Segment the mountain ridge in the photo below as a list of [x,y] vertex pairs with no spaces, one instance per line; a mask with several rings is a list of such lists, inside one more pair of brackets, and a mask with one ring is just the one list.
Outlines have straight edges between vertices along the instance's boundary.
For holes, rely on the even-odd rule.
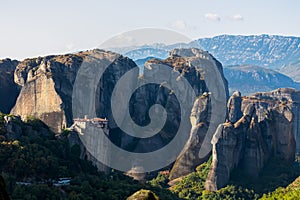
[[277,71],[257,66],[247,65],[240,65],[242,66],[236,65],[238,66],[230,66],[224,67],[224,76],[228,79],[229,83],[229,90],[232,94],[235,90],[239,90],[243,95],[248,95],[252,93],[259,92],[270,91],[279,88],[287,87],[291,88],[300,89],[300,83],[296,82],[291,78]]

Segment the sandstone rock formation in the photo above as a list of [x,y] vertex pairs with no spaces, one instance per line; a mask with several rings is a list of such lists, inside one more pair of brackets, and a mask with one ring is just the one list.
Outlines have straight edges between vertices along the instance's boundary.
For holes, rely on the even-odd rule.
[[[190,49],[186,50],[182,49],[174,49],[170,54],[174,56],[179,56],[189,62],[189,73],[187,73],[187,79],[196,80],[200,81],[204,88],[201,90],[197,89],[197,84],[191,84],[193,88],[197,91],[198,98],[194,102],[190,117],[190,122],[192,126],[190,131],[189,138],[184,148],[177,159],[170,173],[169,179],[172,180],[185,175],[194,171],[196,167],[207,159],[210,154],[211,148],[210,140],[218,124],[224,122],[226,115],[226,105],[225,103],[228,98],[228,88],[227,81],[224,77],[222,67],[222,65],[209,54],[207,52],[196,49]],[[193,75],[194,67],[197,73],[197,76]]]
[[[243,99],[243,103],[242,107],[244,107],[249,103],[247,102],[251,102],[251,98],[266,99],[271,106],[276,106],[276,102],[282,102],[280,103],[285,104],[289,107],[293,114],[293,130],[296,142],[296,151],[299,155],[300,151],[300,91],[298,90],[287,88],[282,88],[269,92],[257,93],[251,96],[250,97],[247,101]],[[261,118],[265,115],[261,111],[261,115],[260,118]]]
[[[296,147],[296,142],[294,133],[295,119],[292,109],[294,102],[281,101],[286,96],[290,96],[295,91],[287,89],[281,89],[268,93],[258,93],[250,97],[243,97],[242,101],[238,101],[234,105],[231,99],[236,98],[236,94],[231,98],[228,104],[229,113],[234,113],[243,112],[243,115],[236,123],[234,118],[231,122],[220,124],[212,140],[213,147],[212,158],[213,156],[212,166],[206,181],[205,189],[212,191],[217,190],[225,186],[229,180],[232,170],[238,166],[248,175],[252,177],[257,177],[259,173],[271,156],[276,156],[288,162],[293,162],[295,157]],[[237,116],[235,114],[231,116]]]
[[227,106],[228,110],[228,119],[229,121],[234,123],[238,121],[242,116],[243,114],[241,110],[241,104],[242,100],[241,93],[239,91],[235,91],[231,97],[229,98]]
[[[179,87],[175,85],[183,79],[186,79],[196,95],[200,97],[204,91],[208,91],[208,87],[205,78],[217,77],[215,76],[216,70],[220,77],[222,88],[215,88],[209,85],[211,90],[214,90],[213,95],[216,99],[221,99],[222,97],[226,100],[226,96],[228,92],[227,87],[227,82],[223,76],[222,67],[220,63],[214,59],[211,55],[204,51],[197,49],[176,49],[170,52],[170,57],[164,60],[152,59],[146,62],[144,72],[138,81],[138,84],[142,84],[149,80],[153,80],[158,77],[162,77],[160,84],[147,84],[137,89],[132,96],[130,103],[130,110],[131,116],[134,122],[139,125],[144,126],[151,122],[148,112],[151,107],[155,104],[159,104],[166,108],[167,116],[166,123],[160,132],[152,137],[139,139],[128,135],[118,129],[113,129],[109,132],[114,135],[112,139],[116,141],[121,147],[127,150],[135,152],[150,152],[159,149],[170,142],[176,134],[181,121],[181,116],[185,115],[190,116],[190,110],[180,110],[180,103],[175,95],[181,95],[182,99],[190,99],[191,95],[187,87]],[[165,65],[171,68],[171,72],[163,72],[157,69],[159,65]],[[184,102],[191,105],[191,109],[194,102]],[[175,73],[176,75],[176,81],[172,80]],[[187,129],[191,129],[190,122],[188,122],[189,128]],[[179,93],[176,94],[172,88]],[[202,140],[197,144],[201,145]],[[199,116],[198,111],[195,115]],[[204,76],[205,72],[207,72],[206,76]],[[198,130],[194,128],[193,131]],[[192,161],[197,163],[199,161]],[[199,119],[197,123],[200,123]]]
[[5,59],[4,60],[0,60],[0,112],[2,112],[8,114],[15,104],[16,101],[20,91],[20,87],[14,82],[14,71],[19,62],[15,60]]
[[191,117],[192,126],[189,139],[185,147],[182,152],[179,156],[174,164],[169,176],[169,179],[172,180],[188,174],[194,171],[197,166],[207,160],[207,156],[200,158],[199,155],[201,145],[204,140],[205,136],[207,133],[210,119],[211,111],[210,106],[211,102],[210,101],[210,97],[202,96],[196,100],[193,107],[192,112],[192,116],[196,116],[199,118],[195,120]]
[[70,55],[64,57],[60,56],[48,56],[43,58],[27,59],[21,62],[17,67],[14,74],[16,83],[23,87],[15,105],[11,112],[16,115],[20,115],[24,121],[29,116],[37,117],[43,121],[55,131],[58,132],[65,128],[67,124],[65,113],[67,113],[69,108],[63,104],[62,98],[57,92],[73,94],[70,91],[70,81],[63,72],[70,71],[69,78],[75,78],[75,73],[72,74],[72,71],[75,71],[75,67],[79,67],[82,59],[81,57]]
[[[58,132],[72,124],[73,117],[72,114],[72,99],[73,85],[75,81],[78,70],[83,62],[87,63],[91,63],[95,60],[110,60],[114,66],[114,70],[107,74],[108,83],[112,83],[127,70],[136,66],[132,61],[117,54],[100,50],[90,50],[92,51],[81,52],[74,54],[41,57],[33,59],[27,59],[21,62],[17,67],[14,74],[14,78],[16,83],[22,86],[22,90],[12,111],[13,114],[20,115],[22,119],[26,119],[29,116],[37,117],[47,124],[53,131]],[[102,94],[98,111],[102,115],[106,117],[109,115],[109,106],[103,104],[109,98]],[[103,90],[110,89],[111,85],[106,84],[106,88],[98,87]],[[82,98],[86,98],[86,96],[82,94]]]
[[87,149],[85,145],[83,143],[78,135],[78,132],[76,131],[71,131],[69,135],[68,136],[68,141],[71,148],[76,145],[78,145],[80,149],[80,153],[79,158],[84,160],[85,159],[86,159],[92,162],[94,166],[96,166],[98,170],[103,172],[105,173],[109,173],[110,168],[106,166],[102,163],[97,160]]
[[[183,102],[194,107],[191,117],[192,127],[190,122],[186,123],[190,130],[189,141],[180,155],[171,173],[174,178],[181,176],[193,171],[195,167],[206,159],[211,149],[211,143],[202,151],[202,155],[198,155],[203,141],[210,141],[210,137],[205,137],[207,132],[214,132],[214,127],[225,120],[226,110],[219,109],[219,119],[212,119],[211,112],[219,106],[226,108],[226,100],[228,96],[228,89],[227,82],[223,75],[222,66],[216,59],[207,52],[197,49],[176,49],[170,52],[170,57],[162,61],[154,59],[147,61],[143,76],[138,79],[139,72],[135,70],[127,86],[133,89],[135,85],[158,76],[165,77],[160,84],[148,84],[137,89],[132,95],[129,105],[130,114],[134,122],[142,127],[150,123],[149,110],[155,103],[167,108],[167,120],[163,128],[159,133],[149,138],[137,138],[123,132],[116,123],[112,114],[112,106],[119,108],[119,104],[111,105],[111,98],[115,86],[125,73],[137,67],[133,61],[118,54],[101,50],[95,50],[64,55],[42,57],[31,59],[27,59],[19,63],[14,73],[14,81],[23,88],[11,113],[20,115],[22,119],[32,116],[39,118],[56,132],[61,132],[64,128],[72,126],[74,117],[83,117],[90,114],[90,106],[96,105],[96,116],[109,119],[110,137],[112,142],[126,150],[134,152],[149,152],[157,150],[170,142],[176,134],[181,121],[182,114],[189,116],[191,109],[180,111],[180,106],[172,88],[167,88],[164,84],[172,86],[176,83],[170,78],[176,74],[177,78],[175,82],[180,82],[182,78],[186,79],[198,98],[195,102]],[[91,71],[86,68],[86,74],[82,77],[85,81],[77,95],[74,102],[87,102],[81,106],[88,112],[72,114],[72,104],[76,106],[72,101],[73,89],[76,78],[83,64],[92,65],[97,61],[110,64],[99,80],[95,80],[95,76],[98,72],[96,68]],[[168,66],[172,69],[171,73],[161,74],[157,67],[159,64]],[[189,99],[190,95],[188,88],[180,87],[178,90],[183,98]],[[97,84],[95,98],[88,98],[91,94],[90,88]],[[118,93],[120,100],[128,91],[124,90]],[[210,92],[208,97],[202,98],[201,95],[205,92]],[[121,116],[123,112],[121,107],[119,112]],[[212,106],[213,102],[218,106]]]

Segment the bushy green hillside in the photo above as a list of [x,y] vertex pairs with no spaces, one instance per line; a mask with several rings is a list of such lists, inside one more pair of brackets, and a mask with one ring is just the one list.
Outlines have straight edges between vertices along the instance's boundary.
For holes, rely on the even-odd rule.
[[[14,126],[19,127],[21,132],[17,139],[7,140],[8,135],[4,121],[4,115],[0,113],[0,171],[5,180],[8,192],[12,199],[26,199],[30,200],[39,199],[105,199],[113,199],[117,200],[126,198],[135,192],[143,188],[153,190],[158,195],[164,197],[161,199],[176,199],[176,196],[167,190],[153,187],[149,185],[143,185],[135,181],[119,172],[112,172],[108,175],[99,172],[89,161],[79,159],[80,149],[78,146],[69,147],[67,136],[69,135],[67,131],[58,138],[51,132],[47,126],[37,119],[31,118],[25,123],[12,115]],[[55,186],[59,179],[64,177],[71,178],[70,185],[65,185]]]
[[257,199],[258,195],[252,190],[246,189],[238,186],[230,185],[216,192],[209,192],[204,189],[205,180],[208,174],[211,163],[211,158],[209,161],[197,167],[197,171],[186,176],[182,178],[179,183],[172,187],[172,191],[176,193],[180,198],[190,200],[219,200],[228,199],[232,200],[245,199]]
[[300,177],[298,177],[294,182],[287,187],[285,188],[281,187],[277,188],[274,192],[268,194],[264,194],[261,200],[298,200],[300,197]]
[[[193,200],[221,200],[225,199],[232,200],[250,200],[263,198],[264,199],[280,199],[282,198],[277,198],[279,195],[295,196],[299,194],[298,190],[300,186],[296,184],[300,182],[300,178],[297,183],[292,184],[294,187],[290,186],[286,189],[281,188],[286,186],[293,181],[296,177],[300,175],[299,163],[295,162],[293,165],[289,165],[281,160],[275,158],[270,160],[262,171],[260,176],[257,180],[246,176],[241,172],[237,168],[234,172],[229,185],[215,192],[206,191],[204,187],[205,182],[211,163],[211,159],[207,162],[197,167],[196,171],[184,177],[179,179],[176,184],[169,189],[182,199]],[[162,188],[166,186],[167,181],[167,176],[163,174],[159,174],[156,178],[150,181],[151,184]],[[276,198],[272,198],[276,195],[278,196]],[[270,193],[269,196],[265,194]],[[276,192],[269,193],[273,191]]]
[[[125,199],[136,192],[142,189],[150,190],[156,194],[158,198],[163,200],[184,199],[201,199],[205,200],[212,199],[259,199],[262,195],[262,199],[295,199],[299,194],[300,183],[299,179],[286,188],[284,188],[296,178],[300,174],[298,162],[291,166],[287,165],[279,160],[271,160],[262,172],[259,179],[253,180],[249,177],[245,177],[242,173],[236,170],[228,186],[216,192],[211,192],[205,191],[204,186],[205,182],[211,163],[211,159],[207,162],[197,167],[196,171],[180,179],[171,188],[168,184],[168,175],[167,171],[158,174],[156,178],[143,184],[137,182],[119,172],[112,172],[108,174],[99,173],[90,161],[79,159],[80,151],[79,146],[74,145],[71,149],[68,142],[68,130],[58,137],[51,132],[47,126],[37,119],[29,118],[26,123],[14,116],[10,116],[10,123],[12,131],[8,132],[8,126],[3,114],[0,114],[0,172],[6,183],[6,189],[12,199],[106,199]],[[70,184],[61,185],[57,185],[58,179],[66,177],[70,179]]]

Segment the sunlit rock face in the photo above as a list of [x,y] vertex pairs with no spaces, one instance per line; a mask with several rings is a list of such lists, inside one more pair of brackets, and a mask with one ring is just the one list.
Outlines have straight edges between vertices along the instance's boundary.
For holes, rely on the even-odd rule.
[[[72,97],[73,87],[78,70],[83,62],[87,65],[95,60],[106,60],[109,62],[114,64],[114,71],[107,77],[108,83],[116,82],[121,75],[126,71],[136,66],[133,61],[114,53],[100,50],[90,50],[92,51],[81,52],[74,54],[41,57],[32,59],[27,59],[19,63],[14,73],[14,81],[22,87],[22,89],[16,103],[11,112],[22,117],[22,119],[25,119],[29,116],[33,116],[39,118],[47,124],[53,131],[58,132],[67,127],[71,126],[73,121],[72,108]],[[108,106],[110,102],[104,100],[108,99],[108,97],[102,95],[99,103],[97,109],[102,115],[107,117],[111,115],[108,110],[110,106]],[[106,88],[100,87],[100,89],[108,90],[108,84],[106,84]],[[89,98],[83,94],[81,98]]]
[[297,110],[298,91],[289,89],[280,89],[266,93],[258,93],[252,96],[244,97],[234,105],[232,99],[237,97],[236,93],[230,99],[228,105],[229,111],[242,112],[243,116],[238,121],[232,120],[224,124],[220,124],[212,140],[213,148],[212,158],[213,156],[212,166],[205,184],[207,190],[215,191],[223,187],[228,183],[232,170],[238,166],[248,175],[252,177],[258,177],[259,173],[271,156],[277,157],[290,163],[294,161],[296,151],[297,133],[298,122],[297,117],[299,114]]

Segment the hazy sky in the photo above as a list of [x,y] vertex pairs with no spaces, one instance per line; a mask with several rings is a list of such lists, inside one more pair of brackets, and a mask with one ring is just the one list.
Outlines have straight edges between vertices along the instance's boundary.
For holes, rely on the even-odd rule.
[[175,30],[192,38],[209,37],[221,34],[241,34],[245,35],[261,33],[300,36],[300,29],[299,25],[300,17],[300,0],[294,0],[186,0],[182,1],[170,0],[106,0],[53,0],[49,1],[19,0],[0,0],[0,58],[13,58],[20,59],[42,55],[72,52],[77,50],[92,49],[118,33],[146,27],[163,28]]

